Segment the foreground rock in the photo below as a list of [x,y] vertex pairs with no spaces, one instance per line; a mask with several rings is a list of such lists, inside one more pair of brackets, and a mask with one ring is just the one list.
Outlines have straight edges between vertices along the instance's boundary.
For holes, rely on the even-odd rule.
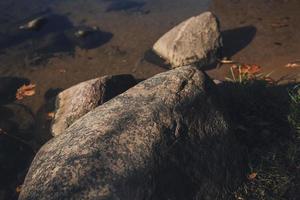
[[136,84],[134,77],[130,75],[117,75],[113,76],[106,76],[97,78],[87,81],[78,84],[60,93],[57,98],[57,108],[51,129],[52,129],[52,135],[55,136],[60,135],[61,133],[78,119],[93,109],[128,89]]
[[154,44],[153,49],[158,55],[170,62],[173,68],[177,67],[191,64],[196,63],[200,66],[212,64],[216,61],[218,51],[222,45],[221,34],[219,28],[219,24],[217,18],[210,12],[206,12],[198,16],[193,17],[183,22],[177,26],[172,29],[163,36]]
[[62,134],[48,142],[37,154],[26,177],[19,200],[40,199],[92,199],[113,200],[170,199],[216,199],[226,186],[232,187],[236,184],[232,181],[240,178],[243,167],[239,148],[233,136],[228,129],[228,125],[222,113],[219,109],[213,83],[205,74],[192,67],[182,67],[155,76],[139,84],[90,112],[77,121]]

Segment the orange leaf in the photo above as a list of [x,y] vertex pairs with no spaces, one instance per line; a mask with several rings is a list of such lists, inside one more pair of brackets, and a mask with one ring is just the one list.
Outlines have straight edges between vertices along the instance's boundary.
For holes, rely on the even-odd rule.
[[300,64],[295,62],[296,63],[289,63],[286,65],[284,66],[287,68],[293,68],[300,67]]
[[257,177],[257,173],[256,172],[252,172],[252,173],[248,175],[248,180],[253,180]]
[[48,113],[47,114],[47,119],[50,120],[54,118],[55,114],[54,112],[50,112]]
[[20,185],[16,187],[16,192],[19,193],[22,191],[22,185]]
[[19,100],[23,99],[25,97],[29,96],[33,96],[35,93],[35,89],[36,85],[34,84],[30,84],[28,85],[24,85],[20,87],[17,91],[16,95],[16,99]]
[[66,69],[59,69],[58,72],[61,73],[66,73]]
[[264,77],[264,79],[267,83],[272,84],[276,83],[275,82],[275,80],[270,77]]
[[253,75],[259,73],[261,71],[261,67],[257,65],[250,65],[244,64],[246,65],[242,65],[241,68],[241,72],[242,74],[246,74]]

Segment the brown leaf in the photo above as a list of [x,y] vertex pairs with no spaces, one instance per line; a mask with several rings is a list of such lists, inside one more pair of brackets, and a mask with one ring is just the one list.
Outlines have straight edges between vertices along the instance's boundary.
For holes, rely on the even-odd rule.
[[22,191],[22,185],[20,185],[16,187],[16,192],[19,193]]
[[54,118],[55,114],[54,112],[50,112],[48,113],[47,114],[47,119],[50,120]]
[[252,65],[246,64],[235,65],[237,64],[233,65],[232,64],[232,69],[234,69],[237,74],[244,75],[252,76],[257,74],[261,71],[261,67],[257,65],[253,64]]
[[288,68],[293,68],[300,67],[300,62],[291,62],[293,63],[289,63],[284,66]]
[[272,84],[276,83],[276,81],[270,77],[264,77],[264,79],[267,83]]
[[23,99],[25,97],[31,96],[35,95],[35,89],[36,85],[34,84],[30,84],[28,85],[24,85],[20,87],[17,91],[16,95],[16,99],[19,100]]
[[257,177],[257,173],[255,172],[253,172],[248,175],[248,180],[253,180]]
[[261,67],[257,65],[250,65],[244,64],[246,65],[242,65],[241,68],[241,72],[242,74],[246,74],[253,75],[259,73],[261,71]]
[[66,73],[66,69],[59,69],[58,72],[61,73]]
[[285,22],[274,22],[276,23],[272,23],[271,26],[274,28],[279,28],[288,27],[288,24]]

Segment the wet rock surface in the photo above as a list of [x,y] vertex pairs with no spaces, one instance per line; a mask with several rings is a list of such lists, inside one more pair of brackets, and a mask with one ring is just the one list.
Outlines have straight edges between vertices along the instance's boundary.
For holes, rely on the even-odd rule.
[[55,136],[59,135],[63,132],[78,119],[93,109],[109,100],[119,94],[125,91],[136,84],[134,77],[130,75],[116,75],[114,76],[106,76],[97,78],[80,83],[60,93],[57,98],[56,105],[57,108],[52,126],[52,135]]
[[215,199],[225,186],[233,186],[232,177],[237,181],[242,173],[242,161],[237,143],[229,130],[229,125],[219,105],[214,83],[209,79],[207,75],[193,67],[187,66],[159,74],[141,83],[90,112],[70,126],[64,133],[48,142],[37,154],[26,177],[19,199],[129,199]]
[[170,62],[173,68],[174,68],[195,63],[199,64],[199,66],[208,65],[216,62],[218,52],[222,45],[221,34],[220,35],[219,24],[218,19],[210,12],[206,12],[196,16],[192,17],[176,26],[164,35],[154,44],[153,49],[158,55]]

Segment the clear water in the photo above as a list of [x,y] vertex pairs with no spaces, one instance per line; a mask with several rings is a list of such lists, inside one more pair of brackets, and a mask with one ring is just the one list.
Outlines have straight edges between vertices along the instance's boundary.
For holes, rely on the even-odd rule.
[[[209,0],[187,0],[183,1],[165,0],[66,0],[62,1],[54,0],[31,0],[27,1],[15,0],[1,1],[0,8],[0,40],[1,69],[13,65],[14,68],[20,66],[37,68],[40,64],[45,65],[51,58],[68,54],[72,56],[76,56],[76,48],[79,51],[92,50],[96,51],[106,49],[107,54],[130,54],[126,59],[131,59],[133,54],[136,61],[143,56],[144,52],[150,49],[155,40],[170,28],[181,21],[189,17],[200,13],[207,9],[209,5]],[[41,16],[45,16],[48,21],[39,31],[34,31],[20,30],[19,27],[27,22]],[[92,27],[98,27],[100,31],[85,38],[78,38],[73,35],[76,31]],[[101,64],[107,65],[111,64],[106,58]],[[118,56],[115,55],[113,59],[118,60]],[[128,63],[132,65],[135,63]]]

